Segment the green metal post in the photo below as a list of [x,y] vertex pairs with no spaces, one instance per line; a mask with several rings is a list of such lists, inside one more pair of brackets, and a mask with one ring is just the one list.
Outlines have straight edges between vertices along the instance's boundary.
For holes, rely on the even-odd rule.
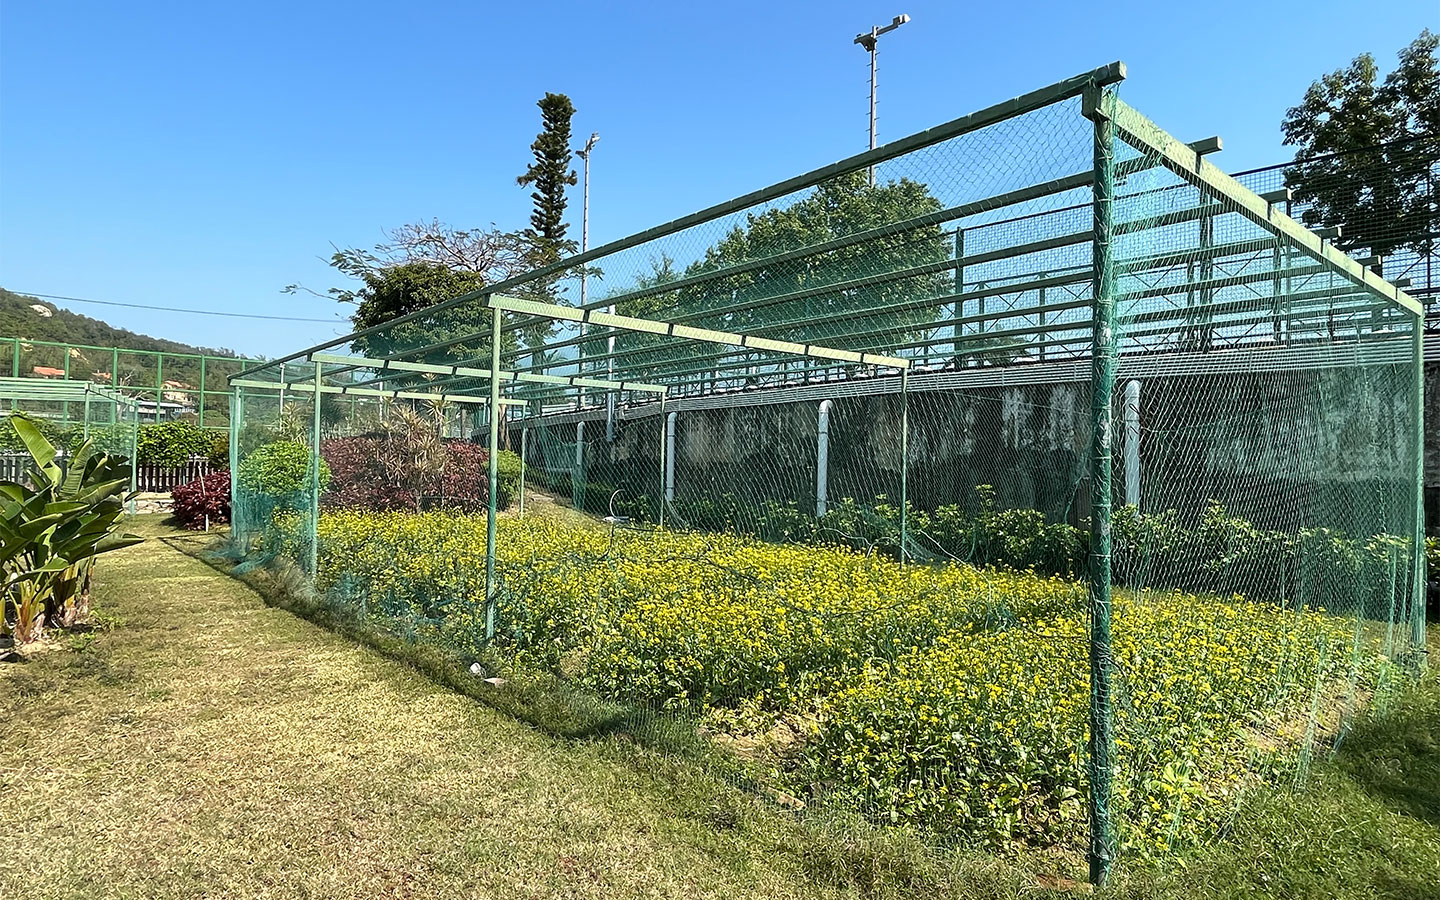
[[84,419],[82,427],[82,436],[84,440],[89,440],[89,422],[91,402],[89,389],[87,388],[84,404]]
[[1424,354],[1425,318],[1423,313],[1415,316],[1414,351],[1414,366],[1415,380],[1414,397],[1415,409],[1414,448],[1415,518],[1414,537],[1412,606],[1411,610],[1412,642],[1418,668],[1423,669],[1427,662],[1426,621],[1427,565],[1425,542],[1425,514],[1424,491],[1425,449],[1425,377]]
[[[65,347],[64,352],[64,363],[63,367],[64,375],[64,379],[68,382],[71,378],[71,359],[69,349]],[[62,416],[64,421],[69,424],[69,400],[62,402]]]
[[119,352],[118,348],[112,348],[111,385],[113,389],[118,389],[118,364]]
[[658,497],[658,527],[663,530],[665,515],[668,463],[668,425],[666,405],[666,395],[662,394],[660,398],[660,475]]
[[[130,492],[132,496],[138,492],[138,443],[139,421],[138,400],[132,408],[133,421],[131,425],[130,468]],[[119,402],[112,399],[112,418],[118,419],[119,413]],[[136,505],[133,499],[128,503],[128,511],[133,516],[136,511]]]
[[313,578],[318,578],[318,532],[320,512],[320,483],[321,407],[323,380],[323,364],[316,362],[314,366],[314,384],[310,473],[310,489],[311,495],[310,512],[311,538],[309,550],[309,572]]
[[[19,378],[20,373],[20,340],[16,338],[12,340],[12,377]],[[10,408],[13,413],[17,408],[17,400],[12,398],[10,402]]]
[[242,535],[240,498],[237,488],[237,473],[239,465],[240,423],[243,416],[243,388],[233,387],[231,391],[228,411],[230,422],[229,458],[230,494],[232,501],[232,542]]
[[528,409],[527,416],[522,422],[521,431],[520,454],[519,504],[518,515],[523,519],[525,511],[525,495],[527,467]]
[[[955,235],[954,248],[954,254],[956,263],[954,275],[954,292],[957,298],[964,295],[964,229],[957,226]],[[952,327],[952,355],[958,357],[960,352],[963,326],[961,321],[963,317],[964,307],[964,301],[957,299],[954,305],[954,314],[955,322]]]
[[160,422],[161,404],[163,397],[163,355],[156,355],[156,391],[154,421],[158,424]]
[[900,563],[903,568],[908,554],[908,456],[909,434],[908,387],[909,370],[901,370],[901,433],[900,452],[901,456],[900,471]]
[[[1201,261],[1199,267],[1199,275],[1202,285],[1199,292],[1199,320],[1202,326],[1198,329],[1199,343],[1196,349],[1208,351],[1212,347],[1214,334],[1212,324],[1214,315],[1211,307],[1214,301],[1215,289],[1212,285],[1215,270],[1213,254],[1209,252],[1214,244],[1214,217],[1208,210],[1199,221],[1199,243],[1201,254]],[[1211,204],[1209,198],[1202,196],[1201,200],[1208,208]]]
[[496,625],[496,584],[495,580],[498,506],[498,456],[500,419],[501,323],[502,311],[491,309],[491,367],[489,406],[488,467],[488,508],[486,540],[485,587],[485,632],[487,642],[493,639]]
[[1114,748],[1112,697],[1113,653],[1111,643],[1111,472],[1113,439],[1112,402],[1116,364],[1115,301],[1116,282],[1112,252],[1114,181],[1112,93],[1094,88],[1086,92],[1086,112],[1094,122],[1093,235],[1093,300],[1091,446],[1091,527],[1089,552],[1090,660],[1090,752],[1089,756],[1090,812],[1089,872],[1092,883],[1103,886],[1110,873],[1116,851],[1111,809]]
[[206,367],[207,357],[202,356],[200,367],[198,426],[203,429],[204,425],[206,383]]

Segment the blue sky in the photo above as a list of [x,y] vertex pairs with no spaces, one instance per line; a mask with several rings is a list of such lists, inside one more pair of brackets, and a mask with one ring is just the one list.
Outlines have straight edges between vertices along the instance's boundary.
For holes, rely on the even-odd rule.
[[[1431,0],[1389,0],[1365,5],[1319,0],[1195,4],[884,1],[675,3],[483,2],[182,4],[12,0],[0,7],[0,287],[113,301],[328,319],[334,324],[249,321],[62,303],[79,312],[158,336],[274,356],[347,332],[344,307],[324,299],[280,293],[292,281],[323,289],[339,281],[325,263],[332,245],[373,245],[386,228],[429,217],[459,225],[522,227],[529,213],[528,191],[515,186],[540,121],[534,102],[545,90],[569,93],[577,106],[576,137],[599,131],[592,181],[591,241],[598,244],[849,155],[866,146],[867,61],[852,36],[903,11],[913,22],[881,40],[880,137],[883,142],[1119,58],[1130,66],[1123,96],[1183,140],[1220,133],[1227,145],[1216,163],[1232,171],[1284,160],[1279,121],[1311,81],[1369,49],[1387,70],[1397,50],[1425,28],[1440,29],[1440,8]],[[578,190],[571,208],[578,238]]]

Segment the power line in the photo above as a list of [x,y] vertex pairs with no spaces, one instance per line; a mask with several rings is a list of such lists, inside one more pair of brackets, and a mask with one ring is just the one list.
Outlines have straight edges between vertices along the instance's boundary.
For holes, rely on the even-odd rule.
[[240,313],[117,302],[14,290],[6,288],[9,293],[50,300],[87,303],[107,306],[225,317],[297,322],[335,324],[339,319],[324,319]]

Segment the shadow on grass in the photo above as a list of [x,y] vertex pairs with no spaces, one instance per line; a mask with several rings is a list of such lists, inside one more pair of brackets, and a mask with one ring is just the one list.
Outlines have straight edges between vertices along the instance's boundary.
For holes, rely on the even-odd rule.
[[[676,816],[699,821],[718,832],[759,829],[769,834],[774,852],[795,857],[808,880],[865,898],[960,896],[1006,900],[1027,894],[1034,885],[1034,870],[1055,871],[1056,860],[1047,854],[1027,863],[979,852],[945,852],[913,828],[874,825],[852,811],[812,804],[797,813],[792,802],[782,806],[756,766],[721,750],[701,733],[692,719],[608,700],[562,677],[509,672],[499,657],[465,658],[442,647],[404,639],[318,598],[297,571],[278,565],[245,570],[216,548],[213,536],[179,535],[159,538],[167,545],[254,589],[266,604],[291,613],[404,664],[437,683],[561,740],[610,741],[623,757],[664,787]],[[505,679],[495,686],[469,670],[472,662]],[[1065,883],[1074,871],[1059,877]]]
[[1422,681],[1409,687],[1384,714],[1364,717],[1349,735],[1335,758],[1335,766],[1365,792],[1389,808],[1440,827],[1440,674],[1432,670]]
[[[658,713],[645,707],[608,700],[573,682],[545,674],[513,672],[497,654],[485,653],[470,658],[432,644],[413,641],[364,620],[316,595],[299,572],[275,565],[252,568],[240,566],[216,548],[213,536],[197,535],[161,536],[166,545],[250,586],[271,606],[283,609],[412,667],[436,682],[555,737],[576,740],[616,737],[708,766],[735,784],[748,780],[740,764],[717,750],[697,730],[696,723],[673,713]],[[473,663],[480,663],[482,675],[470,671]],[[488,682],[485,676],[498,676],[501,683]]]

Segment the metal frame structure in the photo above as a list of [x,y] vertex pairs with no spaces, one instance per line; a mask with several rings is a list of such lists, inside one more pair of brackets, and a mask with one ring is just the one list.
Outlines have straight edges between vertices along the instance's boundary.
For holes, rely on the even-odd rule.
[[[24,339],[16,337],[0,340],[0,349],[9,349],[11,377],[35,381],[50,380],[40,376],[27,376],[21,369],[22,354],[41,348],[60,351],[63,359],[64,380],[71,380],[72,350],[110,355],[110,381],[90,383],[105,384],[112,389],[141,398],[153,396],[157,418],[166,393],[195,395],[198,400],[196,413],[199,426],[205,428],[205,401],[210,398],[228,397],[228,390],[216,390],[210,383],[211,369],[215,364],[243,368],[259,361],[248,358],[134,349]],[[164,377],[167,360],[199,361],[199,385],[194,388],[165,388]],[[119,372],[122,361],[129,357],[154,358],[155,384],[146,386],[121,384]],[[228,377],[222,372],[214,374]]]
[[[109,407],[108,425],[112,427],[121,424],[119,413],[120,409],[128,409],[134,418],[130,430],[130,493],[137,491],[139,411],[139,402],[134,398],[88,381],[23,378],[0,378],[0,405],[8,405],[7,409],[0,409],[0,416],[17,415],[19,403],[32,402],[61,405],[61,409],[67,411],[70,403],[83,406],[82,433],[87,440],[90,435],[90,411],[96,403]],[[132,500],[127,506],[127,511],[133,514],[135,508]],[[32,415],[44,415],[39,413],[28,413]]]
[[[1115,96],[1126,69],[1118,62],[397,319],[249,368],[235,384],[249,391],[262,373],[269,390],[300,386],[281,371],[286,363],[305,370],[312,391],[377,394],[412,399],[485,393],[491,410],[524,402],[523,420],[580,422],[607,415],[578,389],[597,389],[623,401],[617,419],[662,416],[662,495],[666,493],[668,404],[723,405],[896,391],[901,401],[901,526],[904,545],[910,392],[968,379],[983,384],[1026,382],[1053,370],[1091,385],[1089,602],[1090,622],[1090,860],[1092,881],[1104,883],[1114,861],[1116,842],[1109,809],[1113,757],[1110,533],[1116,373],[1181,365],[1216,373],[1241,354],[1267,372],[1284,365],[1324,366],[1308,358],[1344,342],[1356,359],[1393,356],[1398,331],[1410,331],[1416,368],[1423,352],[1423,309],[1414,299],[1285,214],[1282,195],[1255,195],[1204,158],[1220,147],[1217,137],[1186,145]],[[802,246],[716,265],[693,254],[678,277],[646,280],[573,307],[555,303],[558,283],[648,249],[655,256],[709,227],[709,240],[834,179],[884,166],[1023,116],[1064,105],[1085,120],[1091,139],[1090,168],[1057,177],[1049,172],[989,197],[960,196],[942,208]],[[826,277],[815,260],[914,234],[945,255]],[[337,355],[331,349],[463,311],[473,323],[419,347],[402,347],[374,358]],[[497,456],[503,411],[489,417],[490,500],[485,583],[487,636],[494,635]],[[924,287],[895,299],[838,313],[807,301],[908,284]],[[503,367],[507,336],[545,335]],[[1122,259],[1121,242],[1154,235],[1159,249]],[[805,279],[776,278],[771,289],[760,274],[807,266]],[[1422,555],[1415,554],[1412,587],[1423,591]],[[488,358],[467,358],[465,349],[488,340]],[[1417,490],[1415,539],[1422,535],[1423,511]],[[1412,639],[1423,648],[1423,627]]]

